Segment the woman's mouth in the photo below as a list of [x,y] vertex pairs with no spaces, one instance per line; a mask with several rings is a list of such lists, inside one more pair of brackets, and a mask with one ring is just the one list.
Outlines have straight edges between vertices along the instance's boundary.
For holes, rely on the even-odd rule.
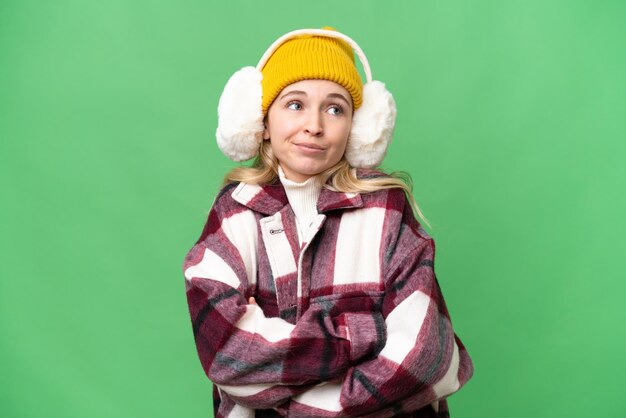
[[324,151],[325,149],[326,148],[318,144],[305,142],[300,142],[302,143],[294,143],[294,144],[301,152],[308,153],[319,153]]

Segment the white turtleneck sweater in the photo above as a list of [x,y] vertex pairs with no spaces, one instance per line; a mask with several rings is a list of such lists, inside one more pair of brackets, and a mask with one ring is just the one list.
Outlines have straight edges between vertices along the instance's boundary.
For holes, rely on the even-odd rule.
[[296,217],[298,234],[300,244],[303,244],[303,238],[308,230],[317,213],[317,203],[322,187],[319,180],[316,176],[311,177],[302,183],[298,183],[291,180],[287,179],[280,165],[278,171],[280,180],[285,190],[288,200]]

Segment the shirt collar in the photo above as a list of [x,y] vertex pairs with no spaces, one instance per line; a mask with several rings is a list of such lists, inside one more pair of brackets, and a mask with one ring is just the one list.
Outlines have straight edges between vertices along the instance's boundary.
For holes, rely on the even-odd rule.
[[[272,215],[285,207],[288,203],[288,199],[283,186],[280,182],[273,184],[263,185],[244,183],[240,183],[235,189],[232,194],[234,200],[255,211],[268,215]],[[322,188],[317,204],[317,209],[320,214],[332,210],[354,208],[359,208],[363,206],[362,196],[358,193],[348,193],[332,191],[326,188]]]

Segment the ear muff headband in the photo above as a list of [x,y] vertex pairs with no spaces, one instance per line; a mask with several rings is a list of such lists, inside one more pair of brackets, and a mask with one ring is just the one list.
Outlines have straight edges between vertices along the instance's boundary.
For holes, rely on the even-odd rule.
[[372,82],[372,77],[371,70],[367,59],[363,51],[355,41],[346,35],[336,31],[321,29],[300,29],[288,33],[282,36],[273,43],[266,51],[255,68],[260,71],[262,71],[268,61],[273,54],[282,44],[291,39],[301,36],[308,35],[325,37],[339,39],[344,41],[349,44],[358,57],[363,67],[364,72],[366,76],[366,82]]
[[352,167],[374,167],[380,164],[386,153],[388,145],[392,138],[395,125],[396,108],[394,99],[381,82],[372,79],[370,66],[365,55],[356,42],[349,37],[336,31],[320,29],[302,29],[290,32],[277,39],[266,51],[256,67],[245,67],[234,73],[228,81],[220,98],[218,106],[218,124],[216,135],[218,145],[225,155],[235,161],[244,161],[257,155],[264,131],[262,104],[262,93],[261,81],[263,77],[261,71],[271,56],[284,42],[298,36],[309,35],[340,39],[348,43],[359,58],[366,76],[366,83],[363,87],[363,104],[354,112],[352,126],[345,153],[345,158]]

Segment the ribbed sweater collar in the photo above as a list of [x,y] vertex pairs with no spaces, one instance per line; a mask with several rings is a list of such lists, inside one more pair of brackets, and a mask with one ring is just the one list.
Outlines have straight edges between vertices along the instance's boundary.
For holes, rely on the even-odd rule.
[[313,219],[317,213],[317,203],[322,187],[317,177],[311,177],[302,183],[298,183],[291,180],[287,179],[280,165],[278,171],[280,180],[285,190],[289,202],[295,215],[297,221],[300,240],[302,243],[302,237],[309,227]]

